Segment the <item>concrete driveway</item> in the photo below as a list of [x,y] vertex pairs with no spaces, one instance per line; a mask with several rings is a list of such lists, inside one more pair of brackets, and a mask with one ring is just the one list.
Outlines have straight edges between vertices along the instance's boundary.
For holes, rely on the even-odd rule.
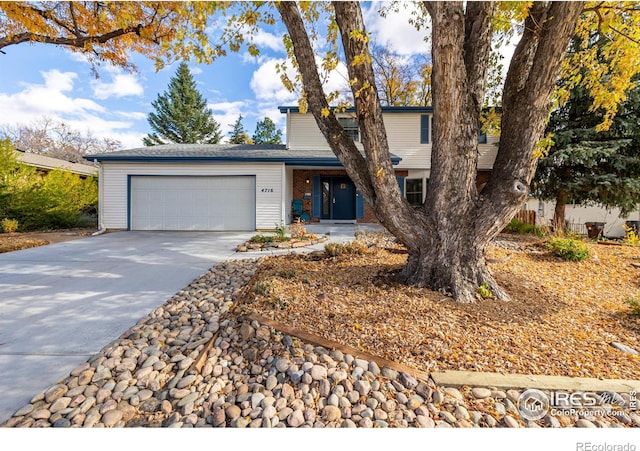
[[[0,423],[6,421],[35,395],[67,376],[69,372],[121,335],[139,320],[220,261],[238,257],[234,246],[251,237],[251,233],[167,232],[116,232],[15,252],[0,254]],[[256,255],[244,254],[248,258]]]

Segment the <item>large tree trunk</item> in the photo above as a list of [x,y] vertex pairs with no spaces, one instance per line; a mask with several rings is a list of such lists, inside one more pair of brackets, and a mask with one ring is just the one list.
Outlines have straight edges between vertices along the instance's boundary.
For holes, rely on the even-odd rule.
[[340,2],[333,4],[345,54],[365,153],[364,158],[343,131],[333,114],[326,114],[328,107],[316,66],[314,54],[296,3],[280,2],[277,6],[290,35],[309,107],[320,129],[380,222],[408,248],[407,264],[401,275],[407,283],[439,290],[462,302],[473,302],[478,287],[485,283],[497,299],[510,299],[493,278],[485,261],[485,248],[520,208],[528,193],[528,186],[535,170],[534,147],[542,136],[549,111],[549,101],[561,60],[582,7],[578,2],[537,3],[532,6],[523,37],[515,52],[505,85],[501,141],[493,173],[481,195],[476,188],[478,145],[477,135],[487,76],[494,4],[487,2],[424,2],[432,22],[433,104],[436,121],[433,136],[431,174],[425,205],[412,210],[401,194],[395,179],[372,67],[367,61],[368,52],[365,28],[358,2]]

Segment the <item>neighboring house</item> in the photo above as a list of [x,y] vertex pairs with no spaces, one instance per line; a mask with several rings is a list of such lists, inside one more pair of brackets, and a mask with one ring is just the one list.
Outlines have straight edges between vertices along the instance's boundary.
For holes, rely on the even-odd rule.
[[[599,223],[604,223],[603,230],[603,236],[611,238],[617,238],[625,236],[625,227],[627,222],[631,221],[635,222],[640,221],[640,205],[637,211],[630,213],[628,217],[621,217],[619,208],[612,208],[608,209],[604,207],[595,205],[591,206],[587,206],[566,204],[565,215],[567,225],[573,232],[585,235],[589,234],[585,224],[590,222]],[[536,212],[536,225],[550,226],[552,222],[554,213],[555,202],[551,201],[547,202],[532,198],[527,201],[524,208],[528,210],[532,210]]]
[[17,160],[23,164],[35,167],[37,171],[44,174],[55,169],[60,169],[77,174],[84,178],[88,176],[96,176],[98,172],[98,168],[94,166],[78,163],[71,162],[43,155],[16,150]]
[[[232,230],[245,231],[274,229],[276,225],[293,222],[294,216],[292,205],[300,205],[312,222],[374,222],[374,217],[328,145],[311,114],[301,114],[297,107],[279,107],[281,113],[286,114],[286,145],[204,145],[172,144],[118,151],[85,157],[100,164],[100,193],[99,224],[106,229],[151,230]],[[383,116],[396,177],[405,196],[413,204],[420,204],[425,196],[429,175],[433,121],[432,107],[383,107]],[[478,186],[484,186],[495,158],[497,137],[479,135]],[[348,112],[339,116],[340,123],[359,146],[360,139],[357,123]]]

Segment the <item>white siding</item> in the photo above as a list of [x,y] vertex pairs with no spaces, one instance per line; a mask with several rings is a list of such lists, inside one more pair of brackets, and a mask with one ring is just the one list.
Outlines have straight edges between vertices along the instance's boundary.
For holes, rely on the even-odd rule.
[[[420,144],[420,116],[425,113],[406,112],[408,113],[387,113],[382,115],[385,124],[390,151],[402,159],[397,169],[429,169],[431,158],[431,144]],[[287,139],[288,147],[293,150],[311,150],[330,149],[311,114],[290,113],[288,119]],[[491,169],[497,152],[498,136],[488,136],[488,143],[479,145],[479,154],[478,169]],[[430,130],[430,135],[434,131]]]
[[492,169],[497,154],[499,139],[500,137],[489,135],[487,137],[487,144],[479,144],[478,149],[479,153],[478,164],[478,169]]
[[[634,211],[626,218],[620,216],[620,210],[617,208],[608,209],[598,206],[584,206],[567,204],[565,210],[565,217],[570,223],[581,224],[588,222],[605,222],[604,235],[608,237],[621,237],[625,235],[624,225],[626,220],[635,221],[640,220],[640,211]],[[555,202],[551,201],[545,202],[532,198],[527,201],[524,208],[536,211],[536,222],[541,225],[549,225],[553,218],[555,206]]]
[[327,142],[317,126],[314,117],[309,113],[305,114],[295,113],[290,113],[287,123],[287,142],[290,150],[312,150],[329,149]]
[[227,175],[254,175],[256,179],[256,228],[261,229],[272,229],[283,220],[283,163],[265,164],[256,164],[166,163],[126,163],[104,162],[102,166],[103,170],[100,180],[101,206],[101,215],[100,222],[106,229],[124,229],[128,227],[127,221],[128,205],[128,175],[174,175],[178,176]]

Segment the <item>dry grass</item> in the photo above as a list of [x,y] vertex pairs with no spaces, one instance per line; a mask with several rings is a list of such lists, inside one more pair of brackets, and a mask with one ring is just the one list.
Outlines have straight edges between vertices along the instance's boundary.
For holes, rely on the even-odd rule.
[[437,292],[404,286],[394,281],[393,273],[402,267],[407,256],[397,249],[379,249],[369,254],[316,259],[301,254],[267,258],[261,265],[255,291],[243,308],[317,335],[426,371],[463,370],[608,378],[640,379],[640,358],[615,350],[609,343],[616,341],[640,349],[640,319],[629,314],[630,309],[623,299],[639,295],[640,269],[633,264],[640,261],[640,247],[588,245],[596,257],[580,263],[562,261],[549,255],[539,243],[529,243],[524,250],[490,248],[488,256],[498,262],[491,265],[494,274],[514,300],[507,303],[489,299],[466,305],[457,303]]

